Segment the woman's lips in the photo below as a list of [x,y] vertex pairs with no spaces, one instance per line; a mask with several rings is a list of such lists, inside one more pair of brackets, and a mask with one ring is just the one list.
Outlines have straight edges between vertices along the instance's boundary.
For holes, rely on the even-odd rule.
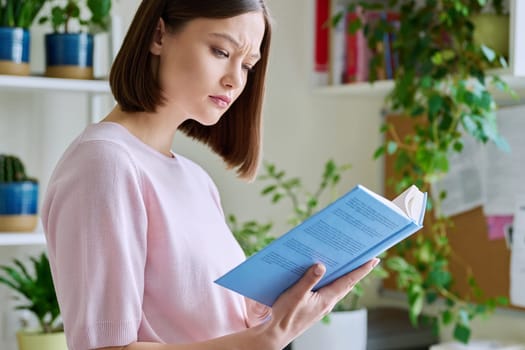
[[229,96],[217,95],[219,96],[209,96],[212,101],[218,106],[222,108],[224,108],[228,107],[231,102],[231,98],[227,97]]

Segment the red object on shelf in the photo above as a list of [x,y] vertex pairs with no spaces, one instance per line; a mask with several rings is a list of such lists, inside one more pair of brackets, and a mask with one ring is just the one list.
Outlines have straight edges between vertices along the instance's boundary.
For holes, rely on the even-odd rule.
[[[359,60],[358,55],[358,33],[346,33],[346,72],[344,82],[349,83],[355,82],[357,80],[358,60]],[[349,12],[347,15],[347,22],[350,23],[358,19],[358,14],[354,12]]]
[[330,0],[316,0],[315,44],[315,49],[314,66],[316,72],[328,72],[329,66],[329,26]]
[[[357,32],[353,33],[346,32],[346,62],[344,83],[347,83],[368,81],[368,70],[370,55],[369,49],[362,29],[359,29]],[[346,17],[347,25],[359,19],[364,22],[363,14],[359,8],[356,12],[347,12]]]

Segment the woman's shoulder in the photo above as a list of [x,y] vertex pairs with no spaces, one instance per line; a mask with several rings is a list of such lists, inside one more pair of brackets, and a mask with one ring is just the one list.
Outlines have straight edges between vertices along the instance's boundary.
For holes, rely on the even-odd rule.
[[92,124],[85,128],[83,132],[72,142],[63,154],[54,171],[55,175],[74,172],[88,174],[112,174],[124,172],[130,170],[136,172],[136,163],[132,156],[132,152],[115,130],[111,130],[104,126],[102,127],[98,124]]
[[114,144],[118,144],[125,148],[129,148],[132,139],[128,131],[122,126],[116,123],[108,122],[102,122],[96,123],[87,126],[78,138],[78,143],[87,143],[91,142],[96,143],[98,142],[104,144],[109,143]]
[[179,164],[185,171],[205,180],[213,183],[212,179],[208,172],[198,162],[178,153],[173,153]]
[[112,125],[103,125],[104,123],[89,125],[77,138],[70,146],[71,153],[74,153],[74,158],[90,157],[98,163],[103,162],[109,162],[111,163],[131,160],[130,154],[132,153],[129,145],[126,141],[124,135],[116,128]]
[[75,141],[72,146],[78,150],[82,150],[88,154],[101,156],[101,161],[119,162],[123,161],[133,163],[139,168],[155,167],[165,162],[170,163],[170,158],[160,153],[144,143],[123,126],[117,123],[111,122],[101,122],[89,125]]

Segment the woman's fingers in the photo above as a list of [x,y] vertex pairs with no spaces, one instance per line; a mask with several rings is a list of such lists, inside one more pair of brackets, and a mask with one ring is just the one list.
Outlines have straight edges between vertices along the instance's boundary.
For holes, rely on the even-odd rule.
[[329,312],[337,302],[349,292],[354,285],[371,271],[379,261],[379,259],[372,259],[372,260],[353,271],[345,275],[328,285],[320,289],[316,293],[311,291],[318,283],[326,272],[325,266],[319,263],[315,264],[309,268],[301,279],[293,286],[281,295],[272,307],[272,315],[269,322],[264,323],[265,327],[269,327],[273,329],[277,337],[283,337],[283,342],[289,342]]
[[[340,299],[350,291],[356,283],[360,281],[363,278],[379,263],[380,259],[374,258],[358,268],[343,276],[326,286],[322,288],[317,292],[326,300],[334,299]],[[321,279],[326,271],[324,264],[316,263],[310,267],[302,278],[292,287],[286,293],[302,296],[310,292]]]
[[313,288],[321,279],[326,271],[326,269],[324,265],[320,263],[316,263],[309,268],[305,274],[295,285],[290,288],[288,292],[291,293],[296,294],[300,296],[310,292]]
[[321,279],[325,273],[326,269],[323,264],[317,263],[310,267],[296,283],[282,294],[272,306],[272,315],[270,324],[277,325],[276,329],[283,331],[289,338],[286,340],[289,342],[308,327],[321,318],[327,304],[324,300],[320,300],[317,294],[312,292],[313,288]]
[[374,258],[358,268],[343,276],[326,286],[322,288],[318,291],[320,295],[324,298],[328,298],[329,299],[334,298],[339,299],[345,296],[354,286],[358,282],[372,271],[375,266],[379,263],[380,259]]

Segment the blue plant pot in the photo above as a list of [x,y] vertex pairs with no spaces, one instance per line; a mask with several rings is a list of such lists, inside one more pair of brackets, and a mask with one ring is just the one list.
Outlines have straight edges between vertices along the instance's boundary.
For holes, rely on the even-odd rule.
[[37,215],[38,193],[38,183],[27,181],[23,182],[0,183],[0,215]]
[[4,27],[0,27],[0,74],[21,75],[28,75],[30,71],[29,67],[30,47],[30,34],[28,30],[22,28]]
[[46,76],[64,78],[89,79],[93,79],[93,35],[85,33],[55,33],[51,34],[46,34],[45,39],[46,61]]
[[6,183],[0,183],[0,232],[29,232],[34,230],[38,223],[37,209],[38,203],[38,183],[27,181],[24,182]]

